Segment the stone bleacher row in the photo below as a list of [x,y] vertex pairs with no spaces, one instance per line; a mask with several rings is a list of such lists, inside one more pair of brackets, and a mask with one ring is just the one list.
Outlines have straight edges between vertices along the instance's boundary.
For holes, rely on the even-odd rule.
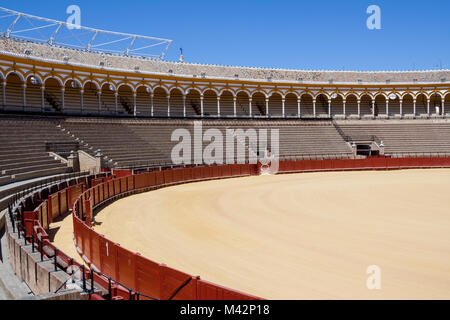
[[46,150],[46,142],[68,142],[72,140],[61,135],[56,126],[58,122],[26,119],[9,119],[0,118],[0,185],[18,181],[30,179],[43,176],[47,176],[66,173],[72,170],[60,161],[50,157]]
[[366,121],[362,122],[354,121],[346,121],[342,120],[337,122],[345,135],[357,137],[357,136],[372,135],[378,137],[385,145],[385,152],[387,155],[431,153],[446,153],[450,154],[450,122],[443,120],[439,122],[428,120],[415,120],[400,122],[402,121]]
[[392,82],[412,82],[416,80],[420,82],[440,82],[444,79],[450,79],[450,71],[444,70],[440,71],[432,70],[426,71],[390,72],[386,71],[378,72],[348,71],[315,71],[257,68],[234,66],[228,66],[197,64],[161,61],[141,58],[107,54],[101,54],[85,51],[46,45],[27,41],[1,37],[0,46],[4,51],[21,55],[28,49],[33,57],[63,61],[65,57],[69,57],[71,63],[93,66],[100,66],[101,61],[105,67],[124,70],[134,70],[137,66],[141,72],[162,73],[170,73],[189,76],[195,75],[199,77],[203,74],[208,77],[233,78],[237,75],[241,79],[251,79],[266,80],[270,78],[274,80],[316,82],[329,82],[332,78],[333,82],[356,82],[360,81],[368,83],[373,82],[382,83],[388,80]]

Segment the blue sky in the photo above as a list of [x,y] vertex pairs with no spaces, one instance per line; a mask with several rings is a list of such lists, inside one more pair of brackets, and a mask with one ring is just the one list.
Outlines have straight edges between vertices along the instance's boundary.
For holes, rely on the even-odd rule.
[[[270,0],[251,1],[247,0],[202,1],[163,1],[141,0],[116,1],[92,0],[55,0],[49,1],[8,0],[0,2],[0,6],[32,14],[65,21],[67,17],[66,8],[73,3],[81,7],[82,26],[174,39],[166,60],[178,60],[179,48],[183,48],[186,62],[302,69],[363,70],[400,70],[450,68],[450,0],[411,1],[401,0],[375,0],[371,1],[357,0],[318,0],[314,1]],[[368,30],[366,26],[367,15],[366,10],[369,5],[378,5],[381,9],[382,30]]]

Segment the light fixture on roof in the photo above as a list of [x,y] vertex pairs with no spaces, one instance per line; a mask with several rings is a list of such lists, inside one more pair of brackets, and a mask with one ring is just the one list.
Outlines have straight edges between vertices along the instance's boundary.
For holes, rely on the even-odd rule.
[[336,99],[338,97],[337,93],[333,93],[331,97],[332,99]]
[[112,84],[109,84],[109,89],[110,91],[114,91],[114,88]]
[[63,59],[63,61],[67,63],[68,61],[69,63],[70,57],[68,56],[64,56]]
[[201,77],[204,78],[206,77],[206,73],[204,71],[202,74],[201,72]]
[[104,67],[105,63],[102,61],[100,61],[99,64],[101,67]]
[[135,66],[134,69],[137,73],[140,69],[140,67],[139,66]]
[[25,55],[31,55],[32,51],[31,49],[25,49],[24,52]]
[[39,80],[34,76],[31,76],[30,78],[30,82],[34,85],[35,85],[39,84]]
[[234,76],[236,79],[240,77],[238,76],[240,75],[236,74]]
[[171,70],[170,68],[168,71],[169,74],[172,74],[173,72],[172,68]]
[[397,95],[393,93],[389,95],[389,99],[391,100],[395,100],[397,97]]
[[391,83],[391,79],[386,79],[386,84],[390,84]]
[[269,76],[267,79],[268,82],[272,82],[272,76]]
[[78,82],[74,80],[73,79],[71,84],[72,88],[76,89],[80,86],[78,86]]

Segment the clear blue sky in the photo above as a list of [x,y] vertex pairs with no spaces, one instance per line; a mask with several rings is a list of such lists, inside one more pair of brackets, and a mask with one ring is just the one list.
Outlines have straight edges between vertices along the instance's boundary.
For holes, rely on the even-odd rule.
[[[305,69],[386,70],[434,69],[441,67],[450,69],[450,0],[409,1],[403,0],[318,0],[312,1],[266,0],[182,1],[178,0],[168,1],[138,0],[119,1],[115,0],[54,0],[50,1],[6,0],[0,2],[0,6],[32,14],[65,21],[67,17],[66,8],[72,4],[79,5],[82,11],[82,26],[174,39],[166,60],[178,60],[179,48],[183,48],[186,61],[191,62],[232,65]],[[366,21],[369,16],[366,12],[367,7],[373,4],[381,7],[382,30],[369,31],[366,26]]]

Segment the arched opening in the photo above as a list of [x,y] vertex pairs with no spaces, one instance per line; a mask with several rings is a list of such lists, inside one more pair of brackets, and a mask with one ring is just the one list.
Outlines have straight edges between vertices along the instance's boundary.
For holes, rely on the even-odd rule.
[[274,92],[269,98],[269,117],[279,117],[277,118],[283,117],[282,98],[281,94]]
[[6,105],[5,110],[23,110],[23,89],[22,85],[23,83],[21,79],[18,75],[14,73],[10,73],[7,78],[6,89],[6,94],[5,92],[6,100]]
[[265,116],[266,114],[266,98],[264,94],[259,92],[256,93],[252,95],[252,116],[260,117],[261,116]]
[[183,117],[184,114],[183,109],[184,109],[183,102],[183,95],[180,89],[173,89],[170,93],[170,102],[171,116],[178,117]]
[[211,90],[207,90],[204,94],[204,98],[203,107],[204,107],[203,112],[203,116],[206,117],[217,117],[218,113],[218,106],[217,95],[215,91]]
[[118,113],[124,115],[133,115],[134,113],[134,102],[133,91],[131,87],[127,85],[123,85],[119,87],[118,92]]
[[389,116],[391,116],[395,117],[400,116],[400,99],[398,95],[396,93],[395,95],[395,99],[391,99],[393,96],[388,97],[389,101]]
[[373,109],[372,102],[372,97],[366,94],[361,97],[361,117],[370,116],[372,115],[372,107]]
[[327,96],[323,94],[319,94],[316,99],[316,116],[323,118],[324,117],[328,117],[329,113],[328,112],[328,98]]
[[375,116],[378,117],[386,117],[386,99],[384,95],[382,94],[378,94],[375,98]]
[[343,104],[343,99],[341,95],[337,94],[331,99],[331,113],[332,117],[338,116],[342,116],[344,115]]
[[147,116],[151,116],[151,97],[150,92],[152,91],[147,87],[145,86],[141,86],[137,89],[136,94],[136,116],[140,116],[142,117]]
[[358,115],[358,97],[353,94],[351,94],[346,97],[345,116],[349,116],[349,117]]
[[200,93],[196,90],[189,90],[189,91],[186,98],[186,102],[187,116],[194,117],[201,116],[201,108]]
[[168,94],[163,88],[159,87],[154,90],[153,105],[153,116],[158,117],[167,117],[168,115],[168,100],[167,98]]
[[108,83],[103,85],[101,92],[101,112],[105,114],[115,114],[116,112],[116,107],[114,91],[115,91],[114,87],[110,84],[109,85]]
[[450,115],[450,93],[449,93],[445,96],[444,103],[444,115],[446,115],[446,117],[449,113]]
[[45,81],[44,100],[45,111],[52,111],[61,112],[63,108],[62,103],[62,96],[60,83],[55,79],[54,78],[50,78]]
[[236,111],[237,117],[245,117],[250,116],[249,107],[249,96],[246,92],[242,91],[237,94]]
[[430,107],[430,114],[434,116],[439,116],[443,115],[442,104],[442,99],[440,95],[436,93],[431,96]]
[[301,116],[304,117],[312,117],[314,116],[313,107],[313,99],[311,95],[309,94],[303,94],[301,97]]
[[96,84],[90,81],[85,84],[84,88],[83,99],[83,114],[99,114],[100,110],[99,102],[98,97],[98,88]]
[[428,109],[427,102],[427,97],[424,95],[426,94],[419,94],[416,99],[416,115],[422,115],[420,116],[427,115],[427,107]]
[[233,117],[234,115],[234,97],[231,91],[225,90],[227,91],[223,91],[220,97],[221,115],[223,117]]
[[64,93],[65,99],[65,109],[64,107],[65,113],[72,114],[79,114],[81,111],[81,86],[79,82],[75,80],[68,80],[70,81],[66,82],[65,89],[65,95]]
[[42,98],[41,83],[39,79],[33,76],[29,76],[27,80],[26,97],[26,106],[27,110],[35,112],[38,112],[42,110]]
[[286,117],[298,117],[298,100],[297,96],[293,93],[290,93],[286,95],[285,102],[285,113]]
[[410,94],[405,94],[407,95],[403,96],[402,105],[403,113],[404,115],[408,115],[410,116],[414,114],[414,103],[413,96]]

